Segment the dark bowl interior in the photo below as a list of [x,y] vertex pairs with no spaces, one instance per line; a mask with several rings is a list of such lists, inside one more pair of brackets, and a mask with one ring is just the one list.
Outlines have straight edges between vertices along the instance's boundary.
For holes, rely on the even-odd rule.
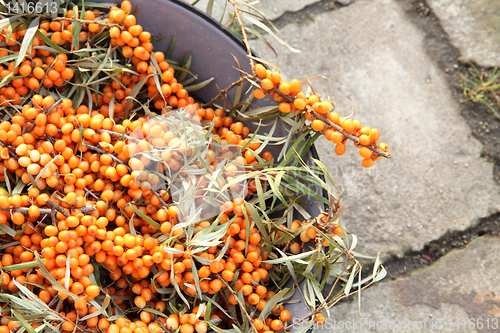
[[[218,94],[218,89],[223,89],[239,79],[240,75],[233,57],[237,58],[243,70],[247,72],[251,71],[245,47],[241,40],[212,18],[201,11],[181,1],[153,0],[132,0],[133,9],[140,6],[140,10],[136,14],[138,23],[140,24],[155,37],[166,36],[155,45],[155,51],[167,52],[175,36],[176,41],[174,50],[170,57],[174,59],[179,59],[189,50],[192,57],[190,71],[198,77],[197,83],[213,77],[214,79],[209,85],[191,94],[195,99],[206,102]],[[292,298],[302,302],[287,305],[287,309],[295,316],[301,318],[309,313],[297,289]],[[303,207],[312,216],[317,216],[320,212],[320,208],[315,204]],[[258,106],[276,105],[276,102],[264,99],[252,101]],[[306,157],[307,162],[312,163],[311,157],[318,158],[314,145]],[[285,126],[278,126],[275,136],[284,136],[288,134]],[[233,105],[235,90],[229,93],[227,100],[228,105]],[[271,147],[270,149],[274,156],[280,151],[279,147]],[[243,91],[247,91],[251,84],[246,82]],[[107,2],[104,0],[93,0],[97,2]],[[292,327],[291,332],[296,331]]]

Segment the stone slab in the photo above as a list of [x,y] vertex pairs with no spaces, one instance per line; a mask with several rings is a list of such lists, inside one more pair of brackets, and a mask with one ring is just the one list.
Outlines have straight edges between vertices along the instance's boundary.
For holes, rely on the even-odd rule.
[[322,0],[260,0],[255,6],[255,8],[264,13],[268,19],[272,21],[276,19],[282,15],[287,12],[296,12],[301,10],[308,6],[321,1]]
[[[320,2],[322,0],[261,0],[251,6],[263,13],[268,20],[272,21],[278,18],[287,12],[296,12],[301,10],[310,5]],[[225,0],[215,0],[213,7],[212,16],[217,19],[220,20],[224,12]],[[207,0],[201,0],[194,6],[205,12],[209,1]],[[226,9],[225,16],[222,22],[227,23],[229,19],[229,14],[233,9],[232,5],[228,3]],[[350,0],[342,0],[338,2],[346,6],[350,3]],[[246,8],[248,7],[242,6],[240,8]],[[186,1],[192,3],[195,1]],[[252,1],[248,2],[252,4]]]
[[[319,326],[314,333],[339,332],[447,332],[497,332],[500,328],[500,267],[497,262],[500,254],[500,238],[482,238],[472,242],[464,249],[451,252],[423,271],[416,272],[409,277],[380,283],[361,292],[361,311],[359,311],[357,297],[351,299],[334,307],[332,314],[323,327]],[[348,329],[344,326],[348,323],[352,326],[356,322],[359,329]],[[333,320],[337,321],[335,330]],[[361,320],[357,321],[359,313]],[[343,324],[345,329],[339,329]]]
[[470,129],[460,115],[458,102],[453,99],[446,79],[425,52],[423,34],[407,18],[401,5],[393,0],[355,1],[348,6],[316,16],[313,22],[302,25],[290,24],[283,29],[287,33],[286,41],[303,52],[292,53],[277,43],[273,43],[278,52],[278,57],[260,41],[253,41],[252,46],[261,57],[279,65],[285,79],[319,75],[328,77],[329,81],[317,80],[312,82],[324,96],[330,95],[337,102],[337,110],[342,110],[349,116],[352,107],[347,95],[353,99],[354,117],[360,119],[364,125],[380,128],[381,140],[389,145],[393,158],[379,161],[370,169],[363,169],[358,151],[350,143],[345,156],[336,156],[333,143],[321,139],[317,145],[320,157],[343,192],[343,201],[348,207],[340,222],[359,237],[358,250],[372,255],[381,250],[385,258],[389,253],[400,256],[407,250],[420,250],[426,244],[451,230],[462,230],[476,223],[478,219],[498,210],[500,206],[499,186],[492,179],[492,165],[480,158],[482,145],[470,135]]
[[474,61],[480,65],[488,67],[500,66],[500,2],[496,0],[427,0],[426,2],[439,19],[442,26],[449,36],[452,44],[459,49],[463,58]]

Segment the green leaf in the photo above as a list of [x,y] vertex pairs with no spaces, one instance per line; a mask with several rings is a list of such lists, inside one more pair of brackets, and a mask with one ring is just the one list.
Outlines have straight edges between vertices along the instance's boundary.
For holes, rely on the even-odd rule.
[[300,53],[300,50],[294,48],[289,45],[275,34],[274,34],[272,30],[270,29],[264,24],[262,22],[247,15],[245,17],[248,21],[262,29],[276,39],[276,41],[288,48],[291,52],[298,53]]
[[288,203],[284,198],[281,192],[278,187],[275,183],[273,179],[270,175],[266,175],[267,180],[275,196],[287,207],[289,207],[289,205]]
[[185,90],[189,92],[197,91],[198,90],[203,88],[208,85],[208,84],[214,80],[214,78],[213,77],[198,83],[184,87]]
[[11,188],[10,179],[7,173],[7,170],[5,166],[3,167],[5,178],[4,176],[5,180],[5,181],[7,188],[9,196],[12,196],[12,192]]
[[123,117],[127,118],[128,117],[128,113],[132,105],[133,101],[133,99],[137,96],[144,85],[149,79],[153,74],[149,74],[137,83],[131,91],[129,95],[126,99],[127,101],[125,107],[125,116]]
[[160,230],[161,228],[160,224],[152,219],[152,218],[146,215],[137,208],[134,204],[130,204],[130,206],[139,217],[140,217],[149,224],[156,228],[156,229]]
[[163,318],[168,318],[168,316],[161,312],[157,310],[149,308],[143,308],[140,310],[143,310],[154,314],[158,316],[165,317]]
[[58,53],[70,54],[69,53],[71,52],[68,51],[56,44],[49,38],[42,33],[40,32],[42,31],[38,30],[37,29],[36,34],[41,40],[45,42],[45,44],[52,48],[53,49]]
[[3,267],[0,269],[7,271],[11,271],[24,269],[29,268],[37,267],[40,265],[35,261],[30,261],[32,262],[27,262],[23,263],[15,264]]
[[[82,23],[74,21],[73,23],[72,21],[72,30],[73,34],[72,45],[71,50],[77,50],[80,48],[79,45],[79,34],[82,28]],[[82,7],[80,17],[83,21],[85,14],[85,3],[80,4]],[[73,18],[78,18],[78,6],[74,6],[73,9]]]
[[273,51],[276,56],[278,55],[276,51],[272,45],[269,42],[261,33],[256,30],[249,27],[245,27],[245,29],[246,31],[251,33],[256,36],[256,37],[262,41]]
[[344,288],[344,293],[345,295],[349,295],[354,279],[355,275],[356,276],[358,264],[356,263],[355,263],[349,276],[349,278]]
[[[197,270],[198,269],[192,269],[192,272],[195,285],[196,290],[201,300],[202,296],[202,295],[199,283],[199,278]],[[193,258],[191,258],[191,264],[193,268],[197,267],[196,266]]]
[[174,49],[176,42],[176,37],[175,34],[172,38],[172,40],[171,44],[169,48],[165,54],[165,59],[169,59]]
[[213,7],[214,3],[214,0],[209,0],[207,4],[206,10],[206,14],[210,16],[212,16]]
[[36,17],[30,24],[23,39],[23,40],[19,53],[18,57],[15,62],[14,67],[15,69],[22,62],[29,48],[31,49],[34,38],[39,26],[39,23],[40,17]]
[[16,317],[19,322],[27,332],[32,333],[37,333],[33,327],[32,327],[24,317],[24,316],[19,314],[18,312],[13,309],[11,311],[14,316]]
[[271,264],[278,264],[282,263],[291,262],[308,257],[317,252],[318,252],[318,250],[314,250],[295,255],[289,256],[288,256],[282,252],[278,249],[279,252],[283,254],[283,258],[276,259],[272,260],[266,260],[261,262],[263,262]]
[[0,59],[0,64],[12,61],[13,60],[18,58],[18,54],[16,53],[17,54],[13,54],[5,56],[1,58]]
[[260,318],[263,322],[271,312],[276,306],[277,304],[282,302],[293,296],[294,292],[294,288],[293,286],[290,288],[283,288],[270,299],[269,299],[259,315],[259,320]]
[[11,228],[11,227],[6,224],[0,224],[0,230],[4,231],[7,234],[12,237],[15,237],[16,235],[16,231]]

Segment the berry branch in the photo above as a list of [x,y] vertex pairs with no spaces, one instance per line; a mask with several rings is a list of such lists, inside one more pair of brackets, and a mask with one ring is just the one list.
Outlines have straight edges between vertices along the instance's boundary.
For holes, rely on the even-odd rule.
[[243,37],[243,42],[244,42],[249,59],[250,66],[253,71],[254,65],[254,63],[252,57],[251,58],[252,53],[248,40],[246,32],[244,28],[244,25],[242,21],[240,16],[240,12],[235,3],[234,0],[228,0],[233,6],[233,11],[242,33]]
[[341,127],[339,125],[335,124],[317,112],[312,110],[310,112],[315,118],[320,120],[342,134],[347,138],[360,145],[361,146],[369,148],[371,150],[376,153],[380,156],[387,158],[391,158],[391,154],[383,151],[376,146],[364,145],[363,145],[359,143],[359,139],[358,137],[347,132]]
[[231,84],[226,88],[222,90],[219,90],[219,93],[213,98],[208,102],[202,105],[203,108],[206,108],[212,106],[214,102],[218,99],[222,97],[229,91],[236,86],[237,86],[244,82],[247,79],[244,77],[240,77],[240,79],[236,81]]
[[338,113],[333,111],[334,106],[328,101],[321,101],[318,94],[306,94],[302,92],[301,82],[295,78],[289,82],[282,80],[281,76],[278,72],[267,69],[261,64],[257,64],[254,69],[254,75],[246,74],[245,77],[252,85],[257,87],[253,94],[257,98],[263,98],[267,95],[272,96],[279,103],[279,112],[286,113],[302,114],[306,119],[311,121],[309,126],[314,130],[323,133],[328,140],[336,143],[335,152],[339,155],[343,155],[346,149],[345,141],[348,139],[354,142],[359,149],[359,153],[364,158],[361,164],[365,167],[371,167],[373,163],[383,157],[390,158],[388,146],[384,143],[378,144],[380,133],[377,129],[373,129],[369,127],[362,127],[360,121],[356,119],[352,120],[340,117]]

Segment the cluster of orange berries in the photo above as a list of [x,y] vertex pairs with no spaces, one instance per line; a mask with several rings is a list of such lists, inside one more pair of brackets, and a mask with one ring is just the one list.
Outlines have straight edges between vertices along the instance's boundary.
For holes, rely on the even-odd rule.
[[[8,76],[14,76],[10,82],[11,86],[0,88],[0,106],[6,106],[10,104],[17,105],[21,104],[23,96],[27,95],[32,90],[38,90],[42,84],[45,88],[60,87],[64,85],[65,81],[73,78],[74,72],[72,68],[67,66],[68,57],[64,54],[60,54],[56,57],[50,56],[50,52],[42,49],[33,49],[30,59],[26,59],[20,63],[21,64],[14,69],[15,59],[0,66],[0,77],[5,78]],[[43,46],[43,42],[36,36],[33,42],[33,46]],[[8,56],[11,53],[5,49],[0,49],[0,58]],[[16,44],[10,51],[18,52],[19,46]],[[25,30],[23,34],[19,34],[20,39],[25,34]]]
[[310,126],[313,130],[322,132],[326,138],[336,144],[335,149],[336,154],[341,155],[345,153],[346,149],[346,141],[350,138],[345,135],[351,136],[350,139],[355,139],[354,143],[359,149],[359,153],[363,158],[362,165],[367,168],[372,166],[375,162],[383,157],[373,149],[377,148],[386,154],[389,150],[388,146],[384,143],[378,143],[380,133],[378,129],[367,127],[362,127],[361,122],[356,119],[352,120],[340,117],[338,113],[333,111],[333,105],[328,101],[321,101],[317,95],[313,94],[306,95],[302,90],[301,83],[298,79],[292,79],[290,82],[283,80],[278,72],[267,69],[261,64],[254,65],[255,73],[260,80],[261,89],[254,90],[254,96],[257,98],[263,98],[267,95],[271,95],[279,103],[279,111],[283,113],[304,113],[306,118],[311,121]]
[[[243,198],[222,203],[218,220],[221,229],[227,227],[220,246],[212,246],[200,252],[193,252],[184,229],[177,225],[185,220],[162,185],[158,173],[179,170],[189,149],[178,130],[167,121],[169,107],[184,108],[184,116],[193,120],[213,123],[213,134],[226,148],[220,156],[209,153],[212,170],[224,158],[231,158],[224,170],[228,182],[245,171],[245,166],[259,165],[257,157],[269,162],[274,158],[270,152],[256,153],[261,144],[258,140],[250,141],[250,129],[227,115],[223,109],[202,108],[177,81],[162,52],[152,52],[151,35],[136,24],[130,1],[123,1],[120,8],[111,7],[109,16],[98,22],[83,24],[78,41],[85,43],[98,33],[108,29],[112,45],[118,48],[135,73],[123,72],[103,84],[99,93],[92,93],[92,102],[85,97],[80,105],[74,105],[70,98],[55,99],[56,94],[37,95],[41,83],[50,92],[62,93],[70,87],[68,83],[79,69],[67,67],[74,54],[53,54],[45,48],[34,49],[17,69],[10,65],[0,76],[19,75],[23,77],[8,81],[10,85],[0,89],[0,102],[6,107],[23,104],[14,115],[0,124],[0,181],[10,182],[19,178],[15,191],[0,189],[0,223],[13,234],[0,236],[16,243],[2,248],[1,265],[3,274],[0,286],[4,292],[19,293],[18,283],[26,287],[51,306],[61,302],[59,314],[64,318],[61,329],[68,332],[80,329],[110,333],[161,333],[166,329],[183,333],[206,333],[209,321],[220,320],[221,327],[231,328],[234,322],[222,310],[214,310],[207,319],[197,294],[212,296],[223,290],[231,294],[218,302],[226,307],[237,305],[253,309],[253,324],[258,332],[279,332],[290,321],[291,313],[278,304],[263,322],[257,316],[276,293],[266,287],[273,265],[265,262],[269,254],[263,247],[262,236],[249,215]],[[134,120],[125,119],[127,98],[136,84],[150,74],[161,76],[162,84],[159,91],[153,76],[143,90],[164,118],[138,117]],[[73,36],[71,21],[75,14],[70,10],[64,17],[40,23],[40,31],[66,50],[70,49]],[[177,287],[194,307],[190,312],[173,313],[162,299],[166,287]],[[111,320],[104,314],[89,316],[99,310],[90,302],[104,299],[109,294],[120,310],[111,305]],[[0,52],[18,52],[26,29],[20,24],[7,42],[9,48]],[[17,331],[22,325],[2,311],[0,331]],[[210,227],[213,222],[207,220],[196,223],[194,235]],[[84,14],[84,21],[95,21],[103,13],[88,10]],[[258,191],[254,179],[247,184],[243,197]],[[100,282],[93,279],[96,266],[101,272],[107,272]],[[161,161],[152,160],[148,153],[159,148]],[[171,315],[163,317],[153,314],[148,308]],[[46,45],[36,36],[33,45]],[[123,311],[131,312],[130,319],[119,315]],[[40,267],[36,253],[40,253],[44,267]],[[243,293],[244,305],[234,295]],[[31,326],[37,329],[42,324],[34,321]],[[26,192],[22,184],[32,184]],[[314,239],[309,228],[306,234]],[[112,98],[114,113],[110,114]],[[168,241],[159,243],[162,236]],[[225,243],[229,246],[221,253]],[[242,155],[234,157],[239,150]]]

